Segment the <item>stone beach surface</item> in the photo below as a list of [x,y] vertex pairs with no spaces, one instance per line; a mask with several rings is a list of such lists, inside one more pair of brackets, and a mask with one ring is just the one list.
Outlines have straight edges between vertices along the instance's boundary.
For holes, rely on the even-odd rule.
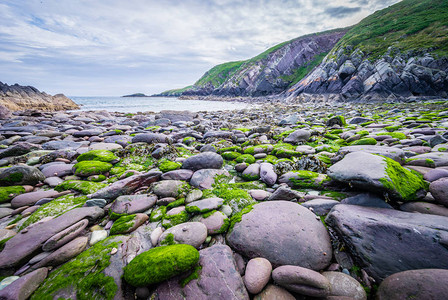
[[103,111],[15,111],[0,121],[0,299],[340,299],[448,299],[448,101],[439,99],[421,101],[364,103],[310,102],[293,105],[279,102],[242,110],[197,113],[169,111],[128,114]]

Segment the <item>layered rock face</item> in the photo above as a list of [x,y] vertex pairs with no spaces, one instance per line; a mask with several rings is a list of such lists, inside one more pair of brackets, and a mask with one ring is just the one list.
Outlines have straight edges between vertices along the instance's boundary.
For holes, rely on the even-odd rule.
[[395,48],[389,48],[386,54],[374,61],[360,50],[355,50],[348,54],[348,49],[341,49],[334,55],[328,55],[320,65],[298,83],[285,93],[289,99],[297,99],[328,98],[336,100],[342,100],[382,98],[389,97],[395,98],[417,96],[434,96],[447,97],[448,83],[448,58],[435,58],[429,53],[422,56],[398,53]]
[[[230,63],[221,65],[214,68],[209,71],[190,88],[178,90],[177,92],[170,91],[160,94],[173,96],[188,95],[194,95],[241,96],[262,96],[278,94],[284,91],[290,86],[296,82],[310,70],[315,65],[319,64],[323,57],[330,51],[346,32],[346,29],[339,29],[331,31],[304,36],[276,46],[257,56],[246,61]],[[213,77],[212,73],[214,73],[218,67],[228,68],[228,73],[223,72]],[[229,67],[232,63],[236,67]]]
[[0,83],[0,105],[1,105],[12,111],[30,109],[34,109],[50,111],[60,110],[77,109],[80,107],[70,99],[62,94],[57,94],[53,96],[40,91],[34,87],[28,86],[21,86],[17,84],[10,86],[1,82]]

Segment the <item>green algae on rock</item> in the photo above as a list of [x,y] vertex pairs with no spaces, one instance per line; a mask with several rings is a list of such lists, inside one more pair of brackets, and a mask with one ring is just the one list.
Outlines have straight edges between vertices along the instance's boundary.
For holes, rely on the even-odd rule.
[[0,187],[0,203],[8,202],[9,201],[16,196],[25,192],[25,190],[23,186],[10,186],[8,187]]
[[124,269],[124,279],[133,286],[138,287],[158,283],[166,280],[172,277],[183,273],[193,268],[199,262],[199,252],[192,246],[185,244],[178,244],[176,245],[162,246],[151,249],[136,256]]
[[113,224],[110,230],[110,234],[112,235],[128,233],[129,229],[130,229],[134,226],[135,222],[136,214],[131,214],[133,215],[127,215],[119,217]]
[[252,164],[255,163],[255,158],[250,154],[244,154],[237,157],[236,157],[235,161],[238,163],[242,163],[244,162],[248,164]]
[[373,138],[362,138],[360,139],[355,141],[349,144],[352,145],[376,145],[377,143],[377,141]]
[[326,182],[330,181],[330,179],[327,175],[309,171],[301,170],[296,171],[291,171],[283,175],[278,181],[286,183],[290,186],[294,188],[304,188],[323,189]]
[[164,173],[175,170],[179,169],[181,166],[181,164],[179,163],[167,160],[161,160],[163,161],[159,162],[158,168]]
[[113,299],[118,288],[112,277],[105,275],[102,271],[110,265],[110,254],[113,248],[117,248],[120,243],[112,237],[97,243],[93,246],[80,254],[75,258],[53,271],[32,296],[31,299],[36,300],[49,300],[54,298],[53,295],[64,290],[73,290],[77,299]]
[[91,150],[89,151],[84,153],[78,156],[77,160],[78,162],[85,161],[97,161],[106,162],[110,163],[110,162],[118,160],[119,158],[112,153],[111,151],[107,150]]
[[383,157],[386,165],[385,169],[387,176],[378,180],[391,192],[391,193],[405,201],[413,201],[417,200],[421,198],[422,191],[427,191],[429,188],[428,184],[423,180],[421,175],[404,168],[397,162],[387,157]]
[[21,230],[32,224],[36,223],[44,218],[49,216],[54,217],[58,217],[66,212],[75,208],[82,207],[88,199],[86,196],[76,197],[73,195],[66,195],[57,198],[47,203],[42,205],[32,214],[26,220],[18,229]]
[[87,181],[79,180],[67,180],[58,185],[54,188],[57,192],[58,191],[72,190],[80,192],[86,195],[91,194],[107,186],[107,184],[98,182]]
[[93,175],[97,175],[105,173],[111,170],[112,166],[112,164],[106,162],[96,161],[81,161],[83,162],[78,162],[74,167],[75,171],[75,175],[79,176],[86,177]]

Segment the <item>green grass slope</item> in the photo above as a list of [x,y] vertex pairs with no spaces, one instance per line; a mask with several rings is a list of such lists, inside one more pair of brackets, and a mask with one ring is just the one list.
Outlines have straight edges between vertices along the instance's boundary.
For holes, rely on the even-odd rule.
[[384,54],[391,45],[402,51],[416,50],[421,51],[430,50],[435,54],[442,56],[448,56],[448,0],[405,0],[382,10],[378,11],[364,19],[350,30],[347,33],[336,45],[332,52],[335,53],[341,48],[352,45],[354,49],[359,48],[371,57],[376,58]]

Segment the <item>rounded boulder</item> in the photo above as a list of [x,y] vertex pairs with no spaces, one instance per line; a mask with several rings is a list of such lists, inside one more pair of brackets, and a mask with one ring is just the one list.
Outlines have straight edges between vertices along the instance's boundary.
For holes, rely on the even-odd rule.
[[332,249],[328,232],[318,217],[306,208],[296,203],[285,201],[270,201],[253,205],[251,211],[241,215],[241,219],[235,217],[232,223],[233,228],[227,235],[227,242],[236,251],[250,258],[263,257],[269,260],[274,266],[287,265],[293,265],[320,271],[330,264],[332,256]]

